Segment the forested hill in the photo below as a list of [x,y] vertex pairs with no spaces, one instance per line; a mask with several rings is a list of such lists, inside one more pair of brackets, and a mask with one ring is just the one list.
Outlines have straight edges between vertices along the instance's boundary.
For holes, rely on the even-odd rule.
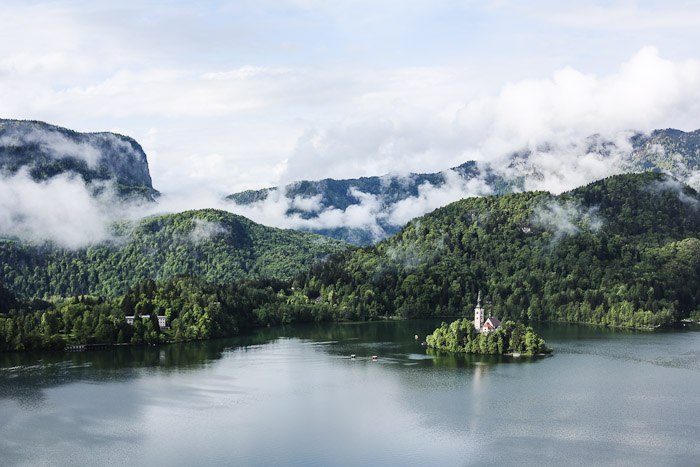
[[[403,176],[389,174],[379,177],[365,177],[354,179],[327,179],[315,181],[303,180],[285,186],[246,191],[229,195],[228,199],[240,205],[263,205],[272,197],[275,201],[287,205],[286,215],[301,217],[303,229],[362,245],[370,244],[394,234],[409,220],[404,216],[394,216],[408,204],[424,205],[423,213],[431,210],[437,205],[425,202],[430,193],[443,190],[447,193],[458,192],[465,196],[490,194],[495,195],[524,190],[532,182],[542,182],[547,176],[567,184],[567,170],[551,173],[553,164],[547,162],[563,154],[571,160],[589,159],[599,164],[606,164],[608,175],[649,171],[663,171],[680,180],[697,186],[700,167],[700,130],[689,132],[673,129],[658,129],[648,134],[636,133],[611,139],[596,135],[563,146],[553,143],[540,144],[537,148],[514,152],[496,165],[483,162],[470,161],[443,172],[410,174]],[[349,209],[365,209],[377,223],[365,227],[349,226],[339,223],[330,228],[327,222],[314,222],[330,211]],[[362,206],[369,200],[373,206]],[[451,199],[444,196],[439,199]]]
[[[249,190],[229,195],[227,199],[241,205],[250,205],[266,201],[271,196],[277,196],[290,202],[285,215],[297,216],[307,220],[318,218],[324,211],[333,210],[344,211],[351,207],[360,205],[366,196],[375,197],[382,210],[377,212],[377,225],[374,230],[366,228],[342,226],[332,227],[314,227],[307,230],[360,245],[374,243],[379,238],[385,238],[397,232],[403,225],[398,225],[386,215],[400,202],[409,198],[420,196],[421,189],[427,186],[441,188],[449,183],[456,185],[477,182],[474,186],[475,194],[511,192],[511,184],[484,165],[480,165],[472,160],[444,172],[428,173],[413,173],[406,175],[390,174],[352,179],[343,179],[303,180],[281,187],[275,187],[258,190]],[[313,222],[309,222],[309,226],[313,226]]]
[[529,192],[493,197],[463,199],[415,220],[393,237],[374,246],[346,252],[332,261],[318,265],[298,283],[310,299],[332,304],[360,319],[395,314],[406,317],[470,315],[479,289],[490,299],[489,312],[504,319],[529,320],[561,320],[614,325],[647,327],[667,323],[700,311],[700,198],[696,191],[663,174],[645,173],[611,177],[558,196],[542,192]]
[[144,279],[162,280],[178,275],[188,275],[215,284],[228,283],[239,279],[260,277],[287,279],[309,268],[312,263],[348,248],[347,244],[318,235],[266,227],[255,223],[243,217],[217,210],[198,210],[143,219],[134,225],[124,223],[115,228],[113,239],[109,242],[77,250],[64,249],[45,244],[40,246],[14,241],[0,241],[0,283],[22,298],[92,294],[108,297],[116,297]]
[[132,138],[108,132],[94,133],[82,133],[42,122],[32,121],[0,119],[0,173],[4,176],[12,176],[25,169],[34,181],[41,182],[62,174],[76,175],[82,178],[85,183],[97,188],[97,182],[113,181],[117,192],[124,196],[136,196],[152,199],[159,194],[153,187],[146,156],[141,146]]

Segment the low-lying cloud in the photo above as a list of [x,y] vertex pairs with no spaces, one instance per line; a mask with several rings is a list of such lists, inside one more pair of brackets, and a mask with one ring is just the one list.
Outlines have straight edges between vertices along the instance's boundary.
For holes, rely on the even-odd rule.
[[111,237],[110,230],[111,223],[116,214],[115,210],[118,203],[109,183],[100,186],[100,193],[94,197],[81,178],[67,174],[60,175],[43,182],[35,182],[27,172],[23,170],[12,176],[0,179],[0,235],[7,238],[18,238],[22,240],[37,243],[51,241],[62,247],[75,248],[107,240]]
[[[363,192],[356,188],[351,188],[348,194],[357,201],[344,209],[323,205],[321,194],[308,197],[288,197],[284,188],[270,191],[266,199],[247,205],[231,203],[226,209],[252,219],[257,222],[277,227],[307,230],[317,230],[343,228],[368,230],[376,241],[387,236],[384,226],[400,227],[404,225],[412,219],[452,202],[467,197],[491,194],[492,190],[485,181],[479,178],[463,179],[456,171],[449,170],[442,173],[444,183],[436,185],[426,182],[417,187],[418,194],[396,201],[392,201],[382,196]],[[410,176],[405,177],[393,175],[384,177],[382,182],[388,184],[394,181],[411,183]],[[295,210],[313,213],[313,216],[304,216]]]
[[700,209],[700,201],[695,197],[689,195],[686,191],[686,187],[682,183],[675,179],[670,177],[668,177],[662,181],[656,181],[650,184],[649,189],[654,192],[671,192],[677,197],[680,202],[696,210]]
[[38,130],[24,131],[11,131],[6,131],[0,138],[0,146],[16,147],[20,146],[27,147],[37,146],[41,152],[57,159],[68,158],[73,158],[84,161],[92,169],[96,168],[100,159],[101,153],[99,149],[92,144],[85,142],[79,142],[70,138],[58,131],[49,130],[43,131]]
[[555,242],[566,236],[576,235],[583,230],[597,232],[603,227],[603,221],[598,214],[598,209],[595,207],[584,207],[580,203],[572,201],[566,201],[550,200],[536,208],[531,218],[531,222],[537,227],[544,229],[552,233],[552,241]]
[[219,223],[195,218],[193,221],[193,228],[189,235],[189,240],[193,243],[200,243],[200,242],[213,240],[217,236],[225,234],[227,231],[225,227]]

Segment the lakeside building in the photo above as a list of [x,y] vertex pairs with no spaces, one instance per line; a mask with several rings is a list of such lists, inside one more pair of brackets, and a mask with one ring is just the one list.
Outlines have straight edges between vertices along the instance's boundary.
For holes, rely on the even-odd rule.
[[[167,322],[166,320],[166,316],[162,315],[157,315],[159,326],[161,329],[168,328]],[[130,315],[132,316],[125,316],[126,321],[128,325],[133,325],[135,319],[135,315]],[[140,315],[142,319],[150,319],[150,315]]]

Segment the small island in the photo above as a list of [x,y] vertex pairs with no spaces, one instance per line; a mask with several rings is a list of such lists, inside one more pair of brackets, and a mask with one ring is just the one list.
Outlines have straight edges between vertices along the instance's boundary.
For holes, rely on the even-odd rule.
[[429,348],[441,351],[478,354],[525,355],[539,355],[551,353],[551,349],[547,348],[543,339],[535,333],[531,327],[508,320],[501,323],[497,318],[492,316],[484,320],[484,309],[481,303],[481,294],[480,291],[474,313],[475,317],[473,321],[466,318],[456,320],[449,325],[445,322],[426,338],[426,343]]

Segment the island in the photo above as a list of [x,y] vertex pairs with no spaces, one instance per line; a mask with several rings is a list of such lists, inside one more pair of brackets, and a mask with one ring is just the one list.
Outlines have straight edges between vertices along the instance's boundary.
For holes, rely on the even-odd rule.
[[523,324],[508,320],[501,322],[498,318],[491,316],[485,319],[484,308],[481,302],[481,292],[479,292],[475,309],[473,321],[466,318],[455,320],[449,325],[445,322],[426,338],[426,345],[431,349],[456,353],[518,355],[543,355],[551,353],[544,340],[534,332],[532,328]]

